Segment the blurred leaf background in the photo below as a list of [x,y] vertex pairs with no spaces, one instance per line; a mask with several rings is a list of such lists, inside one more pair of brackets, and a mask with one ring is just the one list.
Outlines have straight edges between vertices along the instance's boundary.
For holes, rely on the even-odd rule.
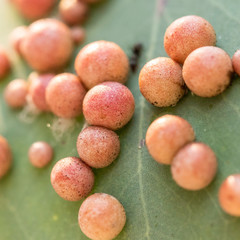
[[[86,43],[102,39],[117,42],[130,57],[133,44],[141,42],[144,46],[144,51],[136,74],[131,73],[127,85],[133,93],[136,101],[136,109],[134,117],[128,125],[118,132],[121,140],[121,153],[118,159],[106,169],[94,170],[96,178],[95,186],[92,192],[104,192],[113,195],[121,201],[125,208],[127,215],[127,223],[122,232],[116,239],[121,240],[235,240],[240,239],[240,220],[225,214],[219,207],[217,195],[220,184],[228,175],[240,172],[240,81],[236,77],[231,86],[221,95],[210,99],[194,96],[190,93],[179,102],[176,107],[164,108],[156,108],[150,105],[141,95],[138,88],[138,74],[141,68],[148,60],[160,56],[167,56],[163,47],[163,37],[167,26],[176,18],[186,15],[194,14],[204,17],[214,26],[217,36],[217,45],[227,51],[231,57],[240,46],[240,21],[239,14],[240,0],[107,0],[92,7],[90,16],[85,25],[87,33]],[[0,240],[44,240],[87,239],[80,231],[77,220],[78,210],[82,202],[67,202],[61,199],[53,190],[50,183],[50,177],[51,168],[57,160],[69,156],[77,156],[76,139],[84,123],[83,117],[78,118],[76,122],[70,122],[71,127],[61,137],[61,122],[50,114],[42,114],[34,118],[23,118],[24,112],[9,109],[4,102],[2,93],[7,83],[14,78],[27,78],[31,70],[13,51],[9,46],[8,35],[15,27],[27,23],[6,0],[0,0],[0,42],[10,53],[13,64],[13,70],[10,76],[0,83],[0,133],[8,139],[11,145],[14,157],[14,163],[11,171],[0,183]],[[182,190],[174,183],[171,177],[169,167],[158,164],[151,159],[145,147],[139,147],[149,125],[153,120],[165,114],[176,114],[188,120],[194,127],[198,141],[202,141],[210,145],[216,153],[219,162],[218,175],[212,184],[204,190],[193,192]],[[54,146],[55,152],[55,157],[51,165],[44,169],[35,169],[29,163],[27,155],[28,148],[33,142],[44,139]],[[71,64],[65,70],[74,72],[74,56]],[[76,55],[82,46],[78,46],[75,51]]]

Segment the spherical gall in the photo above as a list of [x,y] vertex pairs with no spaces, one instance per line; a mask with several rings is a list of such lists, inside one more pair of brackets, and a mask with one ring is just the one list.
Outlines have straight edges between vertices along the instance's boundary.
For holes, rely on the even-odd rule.
[[71,28],[72,38],[75,44],[79,44],[83,42],[84,42],[84,41],[86,37],[86,33],[84,29],[84,28],[76,26],[77,27],[73,27]]
[[146,99],[148,101],[155,106],[160,107],[165,107],[175,105],[184,94],[185,92],[185,85],[182,76],[182,70],[180,65],[171,59],[163,57],[159,57],[148,62],[143,68],[140,73],[139,78],[139,84],[140,90],[142,94]]
[[234,71],[240,76],[240,50],[237,50],[234,54],[232,58],[232,63]]
[[12,155],[11,150],[7,141],[4,137],[0,136],[0,179],[7,174],[8,170],[9,171],[12,164]]
[[95,240],[110,240],[115,238],[122,230],[125,224],[126,220],[126,216],[124,208],[120,202],[114,197],[110,195],[102,193],[95,193],[87,198],[82,204],[79,210],[78,219],[80,228],[85,235],[89,238]]
[[87,122],[91,125],[102,126],[110,129],[115,130],[119,129],[128,123],[132,117],[134,112],[135,105],[133,96],[130,90],[125,86],[119,83],[115,82],[106,82],[96,86],[89,90],[84,99],[83,104],[83,113]]
[[23,56],[31,67],[36,70],[40,72],[48,72],[55,71],[64,66],[69,60],[71,56],[73,49],[73,42],[71,32],[67,26],[61,22],[55,19],[41,19],[31,24],[27,33],[20,46],[20,50]]
[[206,145],[202,143],[190,143],[178,151],[174,158],[172,162],[171,169],[172,174],[173,178],[178,185],[188,190],[199,190],[205,188],[213,179],[216,173],[217,169],[217,162],[216,157],[214,153],[211,148]]
[[30,20],[33,20],[41,18],[45,16],[51,10],[54,5],[56,1],[57,0],[13,0],[13,2],[21,14],[26,18]]
[[46,89],[48,85],[52,79],[55,75],[50,73],[48,74],[39,74],[35,73],[30,75],[31,80],[29,80],[30,82],[29,93],[31,97],[33,102],[38,109],[42,111],[50,111],[50,107],[48,105],[46,101]]
[[51,80],[46,89],[46,99],[47,103],[50,107],[51,111],[56,115],[63,118],[72,118],[76,117],[82,113],[82,105],[83,101],[86,91],[81,83],[79,78],[74,75],[70,73],[64,73],[57,75]]
[[11,67],[9,58],[5,50],[4,49],[0,47],[0,79],[5,77],[9,72]]
[[20,26],[16,28],[12,31],[12,32],[10,36],[10,41],[12,46],[17,53],[21,55],[21,48],[20,46],[27,33],[28,29],[26,26]]
[[209,46],[196,49],[188,56],[183,66],[183,77],[186,84],[189,89],[195,94],[202,97],[212,97],[217,95],[223,92],[227,87],[230,83],[231,77],[233,70],[231,59],[227,53],[223,50],[216,47]]
[[51,183],[54,189],[59,196],[66,200],[71,201],[78,201],[87,196],[91,191],[94,184],[94,175],[90,167],[88,166],[78,158],[74,157],[67,157],[57,162],[53,168],[51,174]]
[[101,127],[91,126],[86,128],[79,134],[77,142],[77,150],[80,158],[86,163],[90,166],[96,168],[102,168],[107,166],[111,164],[117,157],[120,151],[120,143],[119,138],[116,133],[112,131]]
[[86,19],[88,14],[88,5],[82,1],[80,0],[61,0],[59,4],[59,9],[60,15],[64,22],[65,22],[70,25],[82,24]]
[[186,144],[194,140],[195,137],[193,129],[187,121],[180,117],[172,115],[165,115],[160,117],[153,122],[149,127],[146,134],[146,145],[150,154],[153,158],[155,160],[160,163],[165,164],[171,164],[174,156],[179,150],[181,148]]
[[212,46],[216,44],[216,35],[214,30],[211,24],[207,21],[201,17],[197,16],[184,16],[174,21],[167,29],[165,33],[164,40],[164,46],[167,53],[172,59],[180,63],[184,63],[185,60],[190,53],[194,50],[200,47],[207,46]]
[[26,98],[28,93],[28,84],[25,80],[21,79],[18,79],[11,81],[7,86],[4,92],[4,98],[6,102],[10,107],[15,108],[23,107],[26,103],[27,102]]
[[77,73],[81,79],[85,87],[89,89],[96,85],[105,81],[114,81],[122,83],[126,82],[129,70],[129,62],[127,57],[123,50],[116,44],[112,42],[104,41],[96,41],[85,46],[79,53],[76,58],[75,63],[75,69]]
[[225,212],[233,216],[240,217],[240,174],[233,174],[235,175],[231,175],[225,179],[225,180],[222,184],[219,190],[219,199],[220,205]]
[[53,150],[51,146],[46,142],[34,142],[30,147],[28,152],[28,156],[31,164],[34,166],[38,168],[42,168],[49,164],[53,157]]

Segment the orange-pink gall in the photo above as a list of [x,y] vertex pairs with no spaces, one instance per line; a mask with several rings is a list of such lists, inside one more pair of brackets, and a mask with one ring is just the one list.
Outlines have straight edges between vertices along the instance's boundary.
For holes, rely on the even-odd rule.
[[29,93],[33,102],[38,109],[42,111],[50,111],[50,108],[46,101],[46,89],[48,85],[52,79],[55,75],[50,73],[46,74],[39,74],[35,73],[30,75],[30,82]]
[[91,126],[84,129],[79,135],[77,141],[77,149],[80,159],[91,167],[96,168],[102,168],[107,166],[111,164],[117,157],[120,151],[120,143],[118,135],[114,132],[108,129],[100,127],[95,126]]
[[26,104],[27,100],[26,99],[28,92],[28,82],[22,79],[15,79],[9,83],[5,89],[4,94],[4,98],[6,102],[8,105],[9,106],[13,108],[18,108],[22,107]]
[[207,46],[214,46],[216,43],[216,35],[213,27],[208,21],[203,18],[198,16],[191,15],[189,16],[185,16],[178,19],[173,22],[167,29],[165,33],[164,40],[164,46],[167,53],[172,59],[182,64],[183,64],[188,55],[194,50],[200,47]]
[[61,0],[59,4],[59,9],[60,15],[64,22],[65,22],[70,25],[74,25],[81,24],[85,21],[88,15],[88,5],[82,1],[80,0]]
[[217,167],[217,160],[215,155],[211,148],[205,144],[196,142],[197,143],[191,143],[185,146],[179,150],[172,161],[171,170],[173,178],[178,185],[183,188],[189,190],[200,190],[208,186],[216,175]]
[[86,120],[90,125],[102,126],[108,128],[112,130],[116,130],[121,128],[129,122],[132,117],[134,113],[135,105],[134,98],[130,90],[125,86],[119,83],[115,82],[105,82],[94,87],[88,91],[84,99],[83,104],[83,113]]
[[0,179],[7,174],[11,167],[12,163],[12,155],[10,147],[7,140],[4,137],[0,136]]
[[169,106],[174,105],[182,98],[185,92],[185,85],[182,76],[182,69],[180,65],[176,62],[169,58],[161,57],[154,59],[145,64],[140,73],[139,78],[139,87],[142,94],[146,99],[148,101],[155,106],[160,107],[165,107]]
[[73,42],[71,32],[69,28],[63,23],[55,19],[42,19],[33,23],[29,26],[28,31],[21,44],[20,50],[23,56],[29,65],[35,70],[41,72],[47,72],[56,71],[65,66],[69,60],[71,56],[73,49]]
[[183,68],[183,77],[186,84],[189,89],[195,94],[202,97],[212,97],[217,95],[223,92],[227,88],[230,83],[231,78],[233,71],[232,63],[231,59],[227,53],[223,50],[217,47],[208,46],[206,47],[202,47],[195,50],[189,55],[184,63]]
[[12,0],[13,3],[21,14],[26,18],[30,20],[35,20],[43,17],[47,15],[53,7],[56,1],[57,0]]
[[11,67],[10,61],[8,55],[4,49],[0,47],[0,79],[4,78],[9,72]]
[[75,69],[78,75],[81,79],[85,87],[89,89],[100,83],[107,81],[117,82],[121,83],[125,83],[127,79],[129,70],[129,63],[128,58],[123,50],[115,43],[107,41],[97,41],[91,43],[87,45],[82,49],[81,49],[76,58],[75,63]]
[[126,222],[126,214],[124,208],[120,202],[114,197],[108,194],[102,193],[95,193],[87,198],[82,204],[79,210],[78,219],[79,224],[80,228],[85,235],[89,238],[95,240],[111,240],[115,238],[122,230]]
[[232,58],[232,63],[234,71],[238,74],[239,77],[240,75],[240,50],[237,50],[234,54]]
[[27,33],[28,29],[26,26],[20,26],[16,28],[11,32],[10,37],[10,42],[13,48],[17,53],[21,55],[21,44]]
[[72,26],[71,31],[73,42],[77,45],[83,43],[86,37],[86,32],[84,28],[77,26],[73,27]]
[[227,177],[222,184],[219,190],[219,199],[220,205],[225,212],[231,215],[236,217],[240,217],[240,174],[234,174]]
[[191,125],[184,119],[180,117],[172,115],[165,115],[160,117],[153,122],[149,127],[146,134],[146,145],[149,152],[153,159],[159,163],[166,164],[171,164],[172,161],[175,155],[179,150],[181,148],[186,144],[193,141],[195,137],[194,131]]
[[53,113],[58,116],[64,118],[72,118],[76,117],[82,113],[82,105],[83,101],[86,91],[81,83],[80,79],[76,76],[70,73],[64,73],[57,75],[53,78],[52,78],[46,89],[46,100],[48,105]]
[[64,199],[70,201],[78,201],[87,196],[91,191],[94,184],[94,175],[90,167],[83,162],[79,158],[73,157],[67,157],[57,162],[53,168],[51,174],[51,183],[54,189],[59,196]]
[[29,149],[28,154],[29,160],[32,165],[38,168],[42,168],[48,165],[52,159],[53,157],[53,150],[51,146],[46,142],[40,141],[41,142],[36,142],[31,145]]

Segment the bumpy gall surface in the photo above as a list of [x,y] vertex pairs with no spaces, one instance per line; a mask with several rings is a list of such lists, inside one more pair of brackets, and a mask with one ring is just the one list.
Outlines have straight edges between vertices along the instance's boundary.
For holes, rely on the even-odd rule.
[[146,99],[148,101],[155,106],[160,107],[165,107],[175,105],[184,94],[185,92],[185,85],[182,76],[182,69],[180,65],[176,62],[169,58],[159,57],[148,62],[143,68],[140,73],[139,78],[139,87],[142,94]]
[[173,22],[167,29],[165,33],[164,40],[164,46],[167,53],[172,59],[180,63],[184,63],[185,60],[190,53],[194,50],[200,47],[207,46],[212,46],[216,44],[216,35],[214,30],[212,26],[208,21],[201,17],[197,16],[189,15],[191,16],[185,16],[178,19]]
[[104,41],[97,41],[87,45],[82,49],[80,51],[76,58],[75,63],[75,69],[78,75],[81,79],[86,88],[90,89],[96,85],[105,81],[114,81],[122,83],[126,82],[129,70],[129,62],[127,57],[123,50],[116,44],[112,42]]
[[94,175],[90,167],[88,166],[78,158],[74,157],[67,157],[57,162],[53,168],[51,174],[51,183],[54,189],[59,196],[66,200],[71,201],[78,201],[87,196],[91,191],[94,184]]
[[130,90],[125,86],[119,83],[115,82],[106,82],[96,86],[89,90],[84,99],[83,104],[83,113],[86,120],[90,125],[102,126],[108,128],[112,130],[116,130],[121,128],[129,122],[132,117],[134,113],[135,105],[134,98]]
[[83,233],[89,238],[93,240],[110,240],[115,238],[122,230],[125,224],[126,220],[126,216],[124,208],[120,202],[114,197],[110,195],[102,193],[95,193],[87,198],[82,204],[80,208],[78,217],[79,225]]
[[204,188],[210,184],[216,174],[217,168],[217,161],[216,157],[214,153],[210,147],[202,143],[190,143],[178,151],[174,158],[171,166],[171,170],[173,178],[178,185],[188,190],[199,190]]
[[149,127],[146,134],[146,145],[150,154],[153,158],[155,160],[160,163],[165,164],[171,164],[174,156],[179,150],[181,148],[186,144],[194,140],[195,137],[193,129],[187,121],[180,117],[172,115],[165,115],[160,117],[153,122]]
[[195,94],[202,97],[212,97],[217,95],[223,92],[227,87],[230,83],[231,78],[233,71],[232,63],[231,59],[227,53],[223,50],[217,47],[208,46],[206,47],[202,47],[195,50],[189,55],[184,63],[183,68],[183,77],[186,84],[189,89]]
[[30,66],[34,69],[40,72],[48,72],[55,71],[66,65],[70,58],[73,50],[73,42],[71,32],[69,28],[63,23],[55,19],[43,19],[36,21],[29,26],[28,31],[20,46],[20,50],[23,56]]
[[86,128],[79,134],[77,142],[77,150],[80,158],[86,163],[90,166],[96,168],[102,168],[107,166],[111,164],[117,157],[120,151],[120,143],[118,135],[114,132],[108,129],[94,126],[91,126]]
[[57,75],[51,80],[46,89],[46,100],[48,105],[53,113],[58,116],[64,118],[72,118],[76,117],[82,113],[82,107],[83,99],[86,93],[86,91],[80,81],[78,77],[70,73],[63,73],[58,75]]

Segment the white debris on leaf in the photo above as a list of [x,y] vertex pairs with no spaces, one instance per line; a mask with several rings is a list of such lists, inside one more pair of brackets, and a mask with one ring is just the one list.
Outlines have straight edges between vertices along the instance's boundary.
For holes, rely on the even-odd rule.
[[61,118],[55,117],[50,125],[50,123],[47,124],[47,127],[51,129],[53,135],[56,141],[60,141],[67,138],[67,137],[75,128],[78,124],[76,120],[77,119],[71,119]]
[[22,111],[20,112],[18,116],[21,121],[25,123],[32,123],[41,112],[34,104],[30,95],[28,94],[26,98],[27,102],[27,103],[24,107]]

